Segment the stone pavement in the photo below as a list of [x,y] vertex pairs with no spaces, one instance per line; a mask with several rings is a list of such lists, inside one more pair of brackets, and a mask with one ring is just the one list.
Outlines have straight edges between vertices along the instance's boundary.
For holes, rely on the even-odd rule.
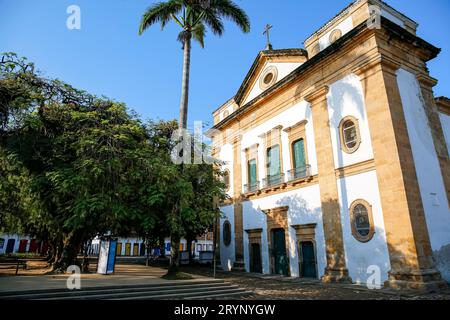
[[[369,290],[367,287],[354,284],[325,284],[318,280],[313,280],[284,277],[276,275],[271,275],[253,274],[238,272],[222,272],[216,273],[216,278],[224,280],[232,284],[238,285],[242,289],[255,293],[245,299],[252,300],[450,300],[450,289],[440,291],[433,293],[421,293],[414,291],[396,291],[384,289],[380,290]],[[181,271],[204,276],[212,276],[211,268],[185,267]]]
[[[109,286],[132,285],[167,283],[169,281],[161,278],[168,271],[164,269],[153,267],[148,267],[140,265],[116,265],[116,271],[114,275],[101,275],[93,273],[81,275],[81,287],[102,287]],[[22,291],[48,289],[65,289],[68,276],[68,274],[61,274],[59,275],[32,275],[4,276],[0,277],[0,292],[13,291]],[[214,280],[200,275],[194,275],[192,281],[199,280]],[[188,282],[192,280],[183,280],[183,282]]]

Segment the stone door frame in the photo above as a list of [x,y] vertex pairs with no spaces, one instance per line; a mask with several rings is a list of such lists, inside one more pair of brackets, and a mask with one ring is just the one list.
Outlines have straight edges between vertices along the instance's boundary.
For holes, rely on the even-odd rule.
[[303,256],[301,252],[301,242],[311,242],[313,245],[315,259],[316,279],[319,279],[318,267],[317,256],[317,246],[315,236],[317,224],[313,223],[312,224],[294,225],[290,226],[295,229],[296,233],[296,246],[298,258],[299,272],[299,277],[301,277],[301,268]]

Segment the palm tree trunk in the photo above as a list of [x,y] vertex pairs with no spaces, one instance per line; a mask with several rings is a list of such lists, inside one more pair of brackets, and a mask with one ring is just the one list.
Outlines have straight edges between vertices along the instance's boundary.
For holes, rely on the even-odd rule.
[[187,127],[188,99],[189,101],[189,89],[190,67],[191,45],[191,37],[187,37],[184,43],[184,57],[183,70],[182,87],[182,91],[180,105],[180,118],[179,125],[180,129],[186,129]]
[[[182,91],[180,105],[180,112],[179,129],[187,129],[187,115],[188,111],[189,89],[190,67],[191,43],[191,38],[189,35],[184,41],[184,57],[183,68],[182,87]],[[180,256],[179,252],[180,242],[181,238],[178,233],[175,234],[171,233],[171,259],[168,274],[176,274],[179,270],[180,260]],[[181,207],[178,207],[175,213],[178,215],[178,220],[180,220],[180,213]],[[181,171],[183,171],[183,163],[181,166]]]

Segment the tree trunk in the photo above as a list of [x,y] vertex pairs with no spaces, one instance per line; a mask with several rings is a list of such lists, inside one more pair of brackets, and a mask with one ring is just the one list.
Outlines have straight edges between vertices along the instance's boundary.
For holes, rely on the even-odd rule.
[[193,260],[192,249],[192,242],[194,239],[194,237],[190,236],[189,234],[187,237],[186,235],[187,245],[187,249],[189,253],[189,264],[192,264]]
[[168,272],[170,274],[174,274],[179,272],[180,258],[180,249],[179,251],[181,237],[177,234],[175,233],[171,235],[171,257],[170,264]]
[[184,57],[183,68],[182,85],[182,89],[180,105],[180,112],[179,129],[187,129],[188,100],[189,102],[189,91],[190,69],[191,43],[191,39],[189,36],[184,42]]
[[160,236],[159,241],[160,252],[160,256],[161,258],[165,258],[166,254],[165,253],[165,238],[164,236]]
[[64,237],[64,239],[60,248],[58,248],[58,254],[55,261],[53,265],[53,272],[59,272],[64,273],[70,265],[76,264],[77,256],[80,250],[80,243],[81,239],[72,233]]

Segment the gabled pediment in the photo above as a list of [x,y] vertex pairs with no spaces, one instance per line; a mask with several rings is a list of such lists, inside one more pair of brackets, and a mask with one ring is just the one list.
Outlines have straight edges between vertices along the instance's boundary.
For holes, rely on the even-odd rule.
[[273,50],[261,51],[256,58],[254,62],[235,97],[236,103],[240,106],[244,105],[258,96],[273,85],[288,75],[302,64],[308,60],[306,50],[300,49],[284,49],[282,50]]

